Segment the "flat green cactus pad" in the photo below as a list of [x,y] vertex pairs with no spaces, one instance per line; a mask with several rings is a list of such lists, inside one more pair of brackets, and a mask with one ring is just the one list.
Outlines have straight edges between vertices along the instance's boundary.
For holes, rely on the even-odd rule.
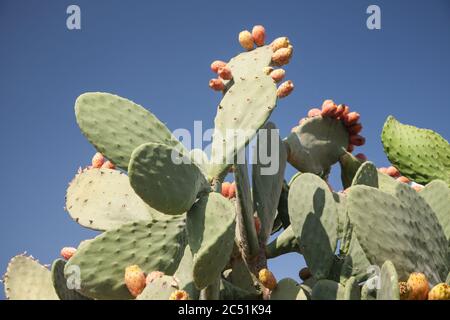
[[340,157],[344,154],[349,142],[349,138],[347,130],[341,121],[334,119],[318,116],[307,119],[303,124],[299,126],[284,140],[288,148],[288,162],[298,170],[304,172],[319,174],[327,170],[340,159]]
[[352,181],[352,185],[365,185],[370,186],[376,188],[378,188],[378,171],[375,165],[371,162],[367,161],[362,164],[359,168],[354,177]]
[[425,184],[436,179],[440,179],[450,185],[450,145],[444,138],[434,131],[426,129],[422,129],[409,125],[404,125],[390,115],[385,122],[381,136],[385,152],[391,163],[398,168],[401,174],[418,183]]
[[290,278],[285,278],[281,280],[277,283],[277,287],[272,291],[270,298],[272,300],[296,300],[297,297],[301,289],[300,284],[298,283],[294,280]]
[[162,277],[155,279],[151,282],[147,284],[145,288],[140,295],[136,297],[136,300],[169,300],[170,296],[174,291],[178,290],[178,282],[171,276],[163,275]]
[[60,300],[90,300],[90,299],[82,295],[75,290],[75,286],[72,288],[68,288],[73,284],[65,278],[64,274],[64,270],[66,263],[66,261],[62,259],[57,259],[52,263],[51,273],[54,289]]
[[276,238],[266,246],[266,255],[268,259],[274,258],[279,256],[285,254],[293,252],[301,253],[299,245],[297,241],[297,236],[294,232],[291,225],[279,234],[277,238]]
[[157,210],[167,214],[180,214],[188,211],[196,199],[200,191],[205,189],[209,186],[201,170],[186,156],[178,152],[179,151],[163,144],[148,143],[142,145],[133,151],[129,167],[129,174],[130,184],[138,195],[150,206]]
[[220,281],[220,299],[223,300],[256,300],[260,298],[260,294],[253,291],[249,292],[241,288],[226,280],[222,279]]
[[340,166],[341,170],[341,179],[344,189],[349,188],[352,184],[354,178],[358,170],[362,164],[362,162],[357,158],[350,153],[346,151],[345,151],[339,159]]
[[[258,134],[257,145],[257,152],[255,164],[252,166],[253,196],[254,207],[256,210],[261,222],[261,230],[259,236],[260,242],[265,243],[271,234],[283,185],[287,158],[287,152],[276,127],[273,123],[269,122],[263,128],[265,132],[259,131],[263,134]],[[269,163],[269,154],[271,160]]]
[[23,255],[18,255],[9,262],[4,279],[5,294],[8,300],[59,300],[58,296],[55,291],[53,285],[50,271],[31,257]]
[[217,178],[222,177],[226,174],[229,167],[234,163],[235,155],[256,135],[257,131],[264,125],[276,106],[277,97],[276,94],[277,88],[271,77],[261,72],[261,74],[253,75],[235,83],[226,93],[218,107],[215,121],[215,127],[211,151],[211,161],[208,174],[209,178]]
[[312,300],[344,300],[345,292],[345,287],[339,283],[331,280],[326,279],[322,279],[317,281],[312,290],[311,296]]
[[270,66],[272,58],[273,52],[269,45],[264,45],[266,46],[259,47],[253,50],[241,53],[230,60],[227,65],[230,68],[232,72],[234,82],[237,82],[255,75],[262,73],[265,67]]
[[379,280],[380,289],[377,290],[377,300],[400,300],[399,284],[399,279],[394,265],[391,261],[387,260],[382,266],[381,270],[381,274]]
[[178,283],[179,290],[185,290],[189,295],[192,300],[197,300],[199,296],[199,290],[195,286],[192,269],[193,270],[194,265],[192,253],[190,247],[187,245],[184,251],[183,257],[180,262],[178,267],[174,275],[174,277]]
[[342,282],[346,279],[353,277],[358,281],[363,281],[367,279],[369,266],[371,265],[369,260],[367,258],[365,253],[361,247],[355,233],[353,232],[349,245],[348,253],[344,256],[342,265],[341,269],[340,280]]
[[329,189],[328,185],[322,179],[315,175],[310,173],[306,173],[297,177],[292,183],[290,189],[288,202],[291,225],[307,264],[311,271],[317,279],[327,278],[328,274],[333,263],[335,250],[337,242],[338,218],[338,212],[332,193]]
[[136,194],[130,185],[128,177],[123,173],[117,170],[105,169],[86,169],[78,173],[67,189],[66,198],[66,209],[74,220],[81,225],[91,229],[103,231],[116,228],[125,223],[133,221],[148,220],[155,216],[162,214],[150,207]]
[[[373,264],[381,265],[385,260],[391,260],[396,267],[400,277],[406,277],[411,272],[419,270],[425,273],[431,282],[439,282],[447,268],[446,264],[447,242],[440,226],[432,210],[419,195],[407,185],[398,184],[397,197],[374,188],[362,185],[353,186],[349,191],[347,203],[348,213],[356,235],[361,246],[366,254],[369,261]],[[395,256],[391,252],[396,252]]]
[[132,265],[138,265],[144,272],[161,271],[167,274],[173,274],[176,270],[184,252],[185,242],[185,224],[186,216],[169,216],[159,220],[141,221],[125,224],[116,229],[109,230],[80,247],[72,258],[67,263],[65,269],[65,275],[67,279],[74,266],[78,267],[80,272],[81,287],[79,291],[84,295],[96,299],[128,299],[132,298],[124,282],[124,276],[125,268]]
[[197,288],[202,289],[212,283],[218,278],[228,262],[234,245],[235,227],[235,214],[234,207],[230,201],[218,193],[211,193],[202,197],[192,206],[187,215],[187,223],[188,241],[194,257],[193,277]]
[[355,277],[351,277],[345,282],[344,286],[343,299],[346,300],[361,300],[361,291],[359,286],[358,281]]
[[77,99],[75,105],[75,111],[77,122],[82,132],[95,147],[115,164],[122,169],[127,170],[130,158],[133,150],[142,144],[150,142],[161,143],[174,147],[184,148],[181,144],[171,133],[164,124],[160,121],[151,113],[140,105],[119,96],[108,93],[94,92],[81,94]]

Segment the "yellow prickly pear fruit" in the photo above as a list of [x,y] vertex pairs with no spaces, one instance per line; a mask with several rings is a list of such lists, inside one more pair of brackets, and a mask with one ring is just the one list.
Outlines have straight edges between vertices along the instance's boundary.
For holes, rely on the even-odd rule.
[[259,271],[258,276],[259,281],[263,284],[263,286],[271,290],[273,290],[275,289],[277,285],[277,281],[275,277],[271,271],[265,268]]
[[189,300],[189,296],[187,292],[183,290],[176,290],[170,295],[169,300]]
[[239,42],[243,48],[247,50],[248,51],[252,50],[254,48],[254,44],[252,35],[248,30],[244,30],[239,33]]
[[409,292],[410,290],[407,284],[407,282],[399,282],[399,287],[400,299],[403,300],[408,300]]
[[259,47],[259,46],[263,46],[265,42],[266,33],[265,32],[265,28],[261,25],[255,25],[252,30],[252,35],[254,43]]
[[274,53],[275,52],[279,49],[282,48],[287,48],[290,44],[290,42],[288,38],[286,37],[280,37],[276,39],[271,43],[271,47]]
[[277,90],[277,96],[278,98],[282,98],[287,96],[293,91],[294,87],[294,85],[292,81],[288,80],[289,81],[286,81],[279,86]]
[[412,273],[411,273],[407,281],[407,283],[409,290],[408,300],[426,300],[428,296],[429,290],[430,290],[428,281],[426,277],[423,273],[416,272]]
[[450,300],[450,287],[448,284],[444,283],[440,283],[438,284],[432,288],[428,294],[428,300]]
[[288,48],[281,48],[274,52],[272,56],[272,63],[277,66],[281,66],[285,65],[289,63],[293,53],[293,47],[291,46],[286,47]]
[[129,291],[133,297],[137,297],[144,289],[146,285],[146,278],[144,272],[136,265],[131,265],[133,266],[129,266],[125,269],[125,273],[124,280],[126,285]]

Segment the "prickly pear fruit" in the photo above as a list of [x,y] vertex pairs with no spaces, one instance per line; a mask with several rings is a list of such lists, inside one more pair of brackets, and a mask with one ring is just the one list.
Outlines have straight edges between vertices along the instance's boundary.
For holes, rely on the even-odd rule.
[[255,44],[259,47],[259,46],[263,46],[265,42],[266,33],[265,32],[265,28],[261,25],[255,25],[252,30],[252,37]]
[[125,269],[125,273],[124,280],[127,287],[132,296],[137,297],[144,289],[146,285],[146,278],[144,272],[136,265],[131,265],[133,266],[129,266]]
[[288,48],[281,48],[274,52],[272,56],[272,63],[277,66],[282,66],[288,64],[292,56],[293,52],[293,47],[291,46],[286,47]]
[[350,135],[355,135],[361,132],[362,128],[362,125],[360,123],[356,123],[352,125],[348,127],[347,126],[347,130]]
[[354,145],[350,144],[347,146],[347,150],[350,154],[351,153],[354,151]]
[[408,300],[408,298],[410,290],[407,284],[407,282],[399,282],[399,286],[400,300]]
[[344,117],[342,117],[342,119],[347,127],[351,126],[356,123],[357,123],[360,118],[360,114],[356,112],[350,112]]
[[339,105],[338,105],[334,115],[335,119],[336,117],[337,119],[341,117],[345,110],[345,105],[341,104]]
[[450,300],[450,287],[448,284],[444,283],[440,283],[438,284],[432,288],[428,294],[428,300]]
[[222,80],[220,79],[211,79],[209,82],[209,87],[214,90],[217,91],[222,91],[224,88],[224,84]]
[[335,114],[337,110],[337,107],[333,100],[325,100],[322,105],[321,115],[324,117],[333,117]]
[[61,249],[60,255],[66,260],[68,260],[76,253],[77,249],[72,247],[65,247]]
[[222,67],[221,66],[218,70],[218,73],[219,77],[225,80],[231,80],[232,78],[232,73],[230,68],[226,66]]
[[92,167],[95,168],[101,168],[105,161],[105,159],[103,155],[100,153],[98,152],[93,156],[92,161]]
[[274,69],[270,74],[270,75],[275,82],[277,83],[281,81],[282,81],[285,76],[285,70],[283,69]]
[[365,138],[357,134],[358,135],[351,135],[350,138],[350,144],[357,146],[361,146],[365,144]]
[[364,162],[368,160],[367,156],[366,155],[362,153],[359,153],[354,156],[362,162]]
[[426,300],[428,297],[429,290],[430,290],[428,281],[426,277],[423,273],[416,272],[412,273],[411,273],[407,281],[407,285],[409,289],[408,300]]
[[270,290],[274,290],[275,289],[277,285],[277,281],[272,272],[269,270],[265,268],[259,271],[258,276],[259,281],[263,284],[263,286]]
[[232,184],[231,182],[229,189],[228,198],[231,199],[236,197],[236,184],[234,181]]
[[229,182],[224,182],[222,183],[221,192],[222,196],[227,197],[225,198],[229,198],[230,189],[231,183]]
[[320,116],[322,111],[320,109],[316,108],[313,108],[308,111],[308,117],[313,117]]
[[400,176],[400,173],[397,168],[396,168],[392,166],[391,166],[387,168],[386,172],[389,176],[393,177],[397,177]]
[[211,69],[214,73],[218,73],[219,69],[226,66],[226,62],[219,60],[214,61],[211,65]]
[[286,37],[280,37],[276,39],[270,45],[274,53],[275,52],[281,48],[287,48],[290,44],[290,42],[288,38]]
[[183,290],[177,290],[173,292],[172,293],[169,298],[169,300],[189,300],[189,296],[187,292]]
[[277,92],[277,96],[278,98],[282,98],[287,96],[293,91],[294,87],[293,81],[289,80],[284,82],[278,87]]
[[399,176],[399,177],[395,179],[398,181],[406,184],[410,183],[410,181],[407,177],[403,176]]
[[117,167],[110,161],[106,161],[101,167],[101,168],[106,169],[114,169]]
[[247,30],[245,30],[240,32],[238,37],[240,45],[245,49],[248,51],[252,50],[254,48],[254,44],[252,34]]
[[254,216],[254,222],[256,233],[256,234],[260,234],[259,233],[261,229],[261,221],[259,217],[258,216]]
[[299,275],[300,279],[304,281],[310,278],[312,275],[311,270],[310,272],[309,268],[305,267],[306,268],[302,268],[299,272]]
[[153,271],[149,273],[146,278],[146,285],[147,285],[157,279],[160,278],[165,275],[163,272],[159,271]]

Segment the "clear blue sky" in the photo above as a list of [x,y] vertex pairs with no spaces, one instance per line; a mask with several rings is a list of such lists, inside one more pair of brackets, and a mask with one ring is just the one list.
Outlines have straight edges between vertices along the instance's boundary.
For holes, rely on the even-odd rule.
[[[345,103],[361,113],[367,145],[359,149],[380,167],[388,164],[379,138],[384,120],[391,113],[401,121],[436,130],[446,138],[450,137],[450,2],[446,0],[420,1],[348,1],[279,1],[277,9],[274,1],[81,1],[42,1],[2,0],[0,5],[0,161],[2,171],[0,181],[0,272],[5,271],[8,260],[17,253],[27,251],[45,263],[52,263],[63,246],[76,246],[80,240],[92,237],[94,233],[80,227],[63,211],[65,190],[79,166],[88,164],[94,150],[80,132],[76,124],[73,109],[75,98],[85,91],[103,91],[115,93],[133,100],[147,107],[166,123],[170,129],[183,128],[192,129],[194,120],[203,120],[204,129],[212,127],[219,95],[209,90],[207,84],[212,75],[209,69],[210,62],[216,59],[226,60],[240,51],[237,36],[238,32],[255,24],[264,24],[270,39],[284,35],[289,36],[295,47],[294,59],[287,68],[287,77],[295,82],[296,90],[291,96],[281,101],[272,118],[285,136],[310,106],[318,106],[325,98],[332,98],[339,103]],[[290,255],[270,263],[278,278],[290,276],[298,280],[297,273],[303,262],[298,255]],[[69,31],[66,27],[66,7],[71,4],[79,4],[82,12],[82,31]],[[374,31],[366,29],[366,9],[371,3],[381,6],[382,29]],[[332,184],[338,186],[339,169],[335,167]],[[290,177],[295,171],[289,167],[286,177]]]

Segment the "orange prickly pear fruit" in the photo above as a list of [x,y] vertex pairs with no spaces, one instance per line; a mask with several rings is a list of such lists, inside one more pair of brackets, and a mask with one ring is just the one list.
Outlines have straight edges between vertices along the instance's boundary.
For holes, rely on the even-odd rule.
[[236,183],[234,182],[230,184],[228,198],[231,199],[236,197]]
[[136,265],[131,265],[133,266],[129,266],[125,269],[125,273],[124,280],[127,287],[132,296],[137,297],[144,289],[146,285],[146,278],[144,272]]
[[342,117],[343,120],[345,125],[348,127],[356,123],[357,123],[360,118],[360,114],[356,112],[350,112],[344,117]]
[[357,146],[361,146],[365,144],[365,138],[357,134],[358,135],[351,135],[350,138],[350,144]]
[[291,46],[286,47],[288,48],[281,48],[274,52],[272,56],[272,63],[277,66],[282,66],[288,64],[292,56],[293,52],[293,47]]
[[321,115],[324,117],[333,117],[335,114],[337,110],[337,106],[335,104],[333,100],[325,100],[322,105]]
[[217,60],[215,61],[211,64],[211,69],[214,73],[218,73],[220,67],[221,68],[226,66],[226,62],[219,60]]
[[305,267],[306,268],[302,268],[299,272],[299,275],[300,279],[304,281],[310,278],[312,275],[311,270],[310,272],[309,268]]
[[61,249],[60,255],[66,260],[68,260],[76,253],[77,249],[72,247],[65,247]]
[[279,49],[282,48],[287,48],[290,44],[290,42],[288,38],[286,37],[280,37],[276,39],[271,43],[271,47],[274,53],[275,52]]
[[229,182],[224,182],[222,183],[221,192],[222,196],[227,197],[225,198],[229,198],[230,190],[231,183]]
[[347,127],[348,133],[351,135],[355,135],[361,132],[362,128],[362,125],[360,123],[356,123],[351,126]]
[[230,68],[226,66],[222,67],[221,66],[218,70],[218,73],[219,77],[225,80],[231,80],[232,78],[232,73]]
[[224,84],[222,80],[220,79],[211,79],[209,82],[209,87],[214,90],[216,91],[220,91],[224,90]]
[[271,290],[273,290],[275,289],[277,285],[277,281],[272,272],[269,270],[265,268],[259,271],[258,276],[259,281],[263,284],[263,286]]
[[256,234],[259,234],[261,229],[261,221],[259,217],[258,216],[254,216],[254,222],[255,226]]
[[450,300],[450,287],[448,284],[444,283],[440,283],[438,284],[432,288],[428,294],[428,300]]
[[335,118],[338,119],[340,118],[345,110],[345,105],[341,104],[339,105],[338,105],[334,115]]
[[271,70],[270,75],[275,82],[277,83],[281,81],[282,81],[285,76],[285,70],[283,69],[276,69],[272,71]]
[[388,167],[386,172],[389,176],[393,177],[397,177],[400,176],[400,173],[398,169],[392,166]]
[[252,34],[247,30],[245,30],[240,32],[238,38],[240,43],[242,47],[248,51],[252,50],[254,48],[254,44]]
[[284,82],[278,87],[277,92],[277,96],[278,98],[282,98],[287,96],[293,91],[294,87],[293,81],[289,80]]
[[172,293],[169,298],[169,300],[189,300],[189,296],[187,292],[183,290],[177,290],[173,292]]
[[103,155],[100,153],[98,152],[93,156],[92,161],[92,167],[95,168],[101,168],[105,161],[105,159]]
[[265,28],[261,25],[255,25],[252,30],[252,37],[255,44],[259,47],[259,46],[263,46],[265,42],[266,33],[265,32]]
[[106,161],[101,167],[101,168],[106,169],[114,169],[117,167],[110,161]]
[[164,274],[164,273],[160,271],[153,271],[149,273],[146,278],[146,285],[147,285],[152,282],[156,279],[160,278],[165,275]]
[[320,109],[316,108],[313,108],[308,111],[308,117],[313,117],[320,116],[322,112]]
[[427,300],[429,291],[430,289],[428,281],[426,277],[423,273],[415,272],[411,273],[407,281],[407,285],[409,289],[408,300]]
[[407,282],[399,282],[399,288],[400,296],[400,300],[408,300],[408,298],[410,290],[407,284]]

